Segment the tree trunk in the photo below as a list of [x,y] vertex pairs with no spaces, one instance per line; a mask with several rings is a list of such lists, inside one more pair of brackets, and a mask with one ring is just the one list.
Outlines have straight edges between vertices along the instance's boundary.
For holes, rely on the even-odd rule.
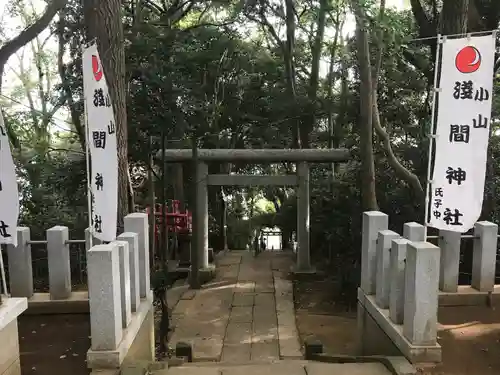
[[[344,109],[341,108],[335,120],[332,106],[333,98],[334,74],[334,68],[338,47],[339,49],[339,35],[340,37],[340,43],[343,48],[343,40],[340,34],[344,24],[344,19],[340,20],[341,14],[340,8],[337,13],[336,22],[336,28],[332,45],[330,49],[330,62],[329,67],[327,88],[329,105],[328,122],[328,128],[329,132],[328,143],[328,148],[339,148],[340,139],[339,130],[342,124],[338,123],[341,118],[340,112]],[[333,189],[333,184],[335,180],[335,176],[338,172],[339,163],[331,163],[331,189]],[[341,96],[343,88],[344,80],[341,83]],[[344,67],[345,63],[342,59],[342,67]],[[342,105],[342,98],[341,100],[341,107]]]
[[445,35],[456,34],[463,34],[467,33],[468,16],[469,0],[443,0],[443,7],[441,12],[441,16],[440,23],[441,34]]
[[[311,54],[312,54],[311,71],[308,89],[308,110],[304,120],[301,124],[300,133],[300,139],[302,148],[309,148],[310,144],[309,136],[314,127],[316,112],[315,114],[318,87],[319,81],[319,71],[321,55],[324,37],[326,16],[330,0],[320,0],[320,2],[317,19],[317,27]],[[338,36],[338,27],[336,33],[336,39]]]
[[89,40],[96,39],[113,106],[116,123],[118,162],[118,232],[123,231],[123,219],[129,212],[128,154],[127,143],[126,85],[125,78],[125,66],[124,41],[120,0],[109,0],[105,1],[95,0],[84,0],[84,11],[86,31]]
[[68,78],[66,67],[63,60],[65,51],[64,33],[66,20],[66,12],[62,9],[59,13],[59,20],[57,29],[58,43],[58,49],[57,60],[59,77],[60,77],[63,94],[70,113],[72,123],[78,135],[78,139],[81,146],[82,151],[86,153],[86,143],[84,125],[80,119],[80,113],[76,108]]
[[[291,100],[291,103],[294,103],[296,99],[296,85],[295,62],[294,56],[295,46],[295,17],[294,4],[293,0],[285,0],[286,13],[285,17],[286,29],[286,41],[283,48],[284,56],[283,55],[287,82],[287,90]],[[292,137],[292,148],[301,148],[300,135],[300,122],[297,118],[296,113],[292,111],[292,115],[290,121],[290,125]]]
[[[344,44],[342,38],[340,43],[343,47],[341,59],[341,72],[340,99],[340,103],[339,113],[335,122],[333,132],[333,148],[339,148],[341,144],[342,131],[346,126],[346,121],[348,110],[349,103],[348,102],[349,89],[348,76],[349,62],[347,58],[348,54],[348,44]],[[334,163],[334,173],[336,176],[339,172],[340,167],[340,163]]]
[[368,32],[364,14],[357,0],[353,0],[353,8],[356,18],[356,31],[358,62],[360,78],[360,122],[359,126],[361,162],[362,206],[364,210],[378,210],[378,206],[375,185],[375,171],[373,147],[373,114],[372,110],[373,104],[372,77],[368,39]]

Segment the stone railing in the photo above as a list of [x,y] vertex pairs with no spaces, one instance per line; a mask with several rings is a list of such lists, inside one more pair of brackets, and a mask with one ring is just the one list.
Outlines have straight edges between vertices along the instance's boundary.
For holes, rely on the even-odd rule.
[[[442,231],[436,236],[427,236],[428,241],[436,241],[441,251],[439,281],[439,306],[448,306],[479,305],[490,304],[500,296],[500,285],[495,285],[498,230],[498,225],[487,221],[476,222],[473,235],[462,235],[456,232]],[[471,285],[459,285],[460,250],[462,241],[467,241],[473,239]]]
[[[134,213],[126,216],[124,220],[125,232],[118,236],[116,241],[106,244],[101,244],[93,238],[94,245],[90,248],[90,234],[86,231],[86,240],[70,240],[68,227],[57,226],[47,230],[47,239],[43,241],[31,241],[29,228],[21,227],[17,228],[18,243],[16,247],[8,245],[8,261],[10,292],[12,297],[26,297],[28,302],[28,312],[33,314],[46,313],[90,313],[91,337],[91,347],[87,354],[87,364],[90,369],[119,368],[127,356],[131,355],[137,359],[154,360],[153,298],[150,285],[149,244],[148,214]],[[69,246],[73,243],[85,243],[88,281],[88,291],[73,292],[71,282],[70,251]],[[46,244],[48,253],[49,293],[34,293],[31,248],[34,244]]]
[[154,324],[153,297],[150,286],[149,245],[148,215],[143,213],[136,213],[126,216],[124,222],[125,232],[118,236],[117,240],[108,244],[95,245],[87,253],[87,260],[91,334],[91,348],[87,354],[87,361],[88,367],[93,369],[112,368],[119,368],[126,357],[136,359],[153,361],[155,353],[154,346]]
[[[461,298],[471,301],[470,295],[485,296],[494,291],[497,225],[489,222],[479,222],[475,224],[472,286],[467,288],[465,293],[461,293],[458,282],[461,234],[441,231],[439,235],[439,247],[425,241],[425,228],[417,223],[408,223],[404,225],[402,236],[395,232],[388,230],[388,216],[382,212],[372,211],[363,213],[361,285],[358,291],[358,314],[361,350],[362,354],[403,354],[412,362],[441,362],[441,348],[437,342],[437,319],[438,307],[442,302],[459,304]],[[457,296],[449,297],[453,293]]]
[[[88,291],[73,292],[71,280],[70,249],[70,244],[85,244],[87,250],[89,249],[90,237],[88,230],[86,232],[86,239],[82,240],[69,239],[69,228],[64,226],[56,226],[46,231],[46,240],[31,240],[30,229],[26,227],[17,227],[17,234],[18,246],[7,245],[8,261],[9,285],[11,297],[27,297],[29,306],[28,313],[59,313],[88,312]],[[49,293],[34,293],[34,285],[32,255],[32,245],[46,245],[47,250],[49,285]]]

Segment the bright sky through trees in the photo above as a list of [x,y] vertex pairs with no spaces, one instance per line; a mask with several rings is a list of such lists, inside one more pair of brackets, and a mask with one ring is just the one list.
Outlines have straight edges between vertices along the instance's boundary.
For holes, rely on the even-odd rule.
[[[21,58],[25,67],[33,65],[33,53],[30,45],[27,45],[16,54],[9,59],[5,73],[3,89],[0,101],[6,108],[20,108],[19,104],[8,100],[5,96],[9,97],[13,97],[26,105],[27,101],[26,98],[19,95],[15,95],[19,90],[22,84],[18,77],[20,60]],[[13,0],[8,0],[5,4],[0,7],[0,23],[2,26],[0,29],[0,41],[18,33],[25,26],[20,16],[14,17],[7,12]],[[49,38],[46,44],[45,49],[53,52],[57,52],[57,41],[54,35],[51,36],[49,30],[46,30],[39,35],[40,41]],[[32,5],[37,14],[41,14],[45,6],[45,2],[41,0],[30,0],[26,2],[28,12]],[[408,7],[408,0],[387,0],[387,7],[393,7],[397,9],[403,9]],[[344,27],[344,35],[351,35],[354,31],[354,19],[351,14],[347,20]],[[62,107],[53,120],[60,126],[66,128],[63,120],[67,118],[67,113]],[[321,64],[320,71],[320,75],[325,76],[328,68],[328,62],[325,58]],[[32,68],[31,74],[31,78],[35,83],[37,78],[36,71]],[[333,37],[334,30],[326,30],[326,37]],[[54,77],[56,82],[53,83],[58,83],[58,77]]]

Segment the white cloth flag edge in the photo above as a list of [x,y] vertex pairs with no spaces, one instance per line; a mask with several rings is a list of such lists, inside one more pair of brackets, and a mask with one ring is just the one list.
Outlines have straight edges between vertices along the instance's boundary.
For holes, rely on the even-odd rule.
[[[11,151],[7,130],[5,126],[1,109],[0,110],[0,127],[5,130],[5,135],[0,134],[0,138],[3,138],[0,144],[0,176],[2,184],[2,192],[0,192],[0,197],[6,197],[5,202],[1,201],[2,220],[9,226],[9,234],[12,236],[7,238],[0,237],[0,244],[11,244],[17,247],[17,228],[19,217],[19,194],[17,178],[14,161]],[[8,213],[7,215],[8,219],[3,219],[4,213]]]

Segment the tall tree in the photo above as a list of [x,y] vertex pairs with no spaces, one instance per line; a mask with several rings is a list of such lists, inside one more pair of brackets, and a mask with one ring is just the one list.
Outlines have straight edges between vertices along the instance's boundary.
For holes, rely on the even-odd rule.
[[[311,71],[309,79],[308,95],[309,105],[309,111],[305,117],[305,121],[301,124],[300,133],[301,144],[303,148],[308,148],[310,144],[309,136],[313,129],[316,121],[317,93],[318,92],[320,63],[322,52],[327,12],[330,10],[331,4],[331,0],[320,0],[319,7],[317,14],[317,21],[316,32],[311,52],[312,58],[311,67]],[[332,63],[334,60],[334,56],[332,56]],[[337,31],[340,29],[337,26]]]
[[441,33],[444,35],[457,34],[466,33],[468,24],[469,4],[469,0],[443,0],[443,7],[441,13],[440,25]]
[[359,127],[360,143],[361,165],[361,182],[362,206],[364,210],[378,210],[378,204],[376,195],[375,172],[373,145],[373,104],[374,100],[369,45],[369,35],[368,24],[365,12],[359,0],[352,0],[352,6],[356,19],[356,33],[358,64],[360,79],[360,108]]
[[111,98],[116,122],[118,162],[118,231],[123,230],[123,219],[129,212],[129,183],[128,162],[127,129],[126,94],[124,38],[122,21],[121,0],[84,0],[84,13],[86,33],[89,40],[96,40]]

